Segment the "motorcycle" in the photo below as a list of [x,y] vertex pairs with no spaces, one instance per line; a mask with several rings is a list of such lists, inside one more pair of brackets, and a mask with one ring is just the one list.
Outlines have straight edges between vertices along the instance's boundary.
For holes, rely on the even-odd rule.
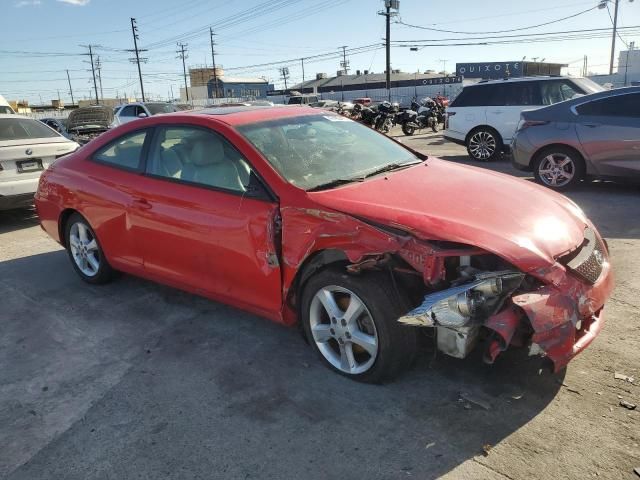
[[421,105],[414,100],[411,104],[411,108],[403,113],[398,121],[401,124],[403,133],[410,136],[414,134],[416,130],[430,128],[434,132],[438,132],[438,108],[436,102],[428,98],[423,100]]
[[375,125],[377,115],[376,111],[369,107],[365,106],[361,104],[355,104],[353,110],[352,114],[352,118],[359,121],[364,124],[371,127]]
[[397,103],[393,104],[388,101],[383,101],[378,107],[378,112],[375,118],[374,128],[379,131],[384,133],[388,133],[395,124],[395,118],[399,107]]

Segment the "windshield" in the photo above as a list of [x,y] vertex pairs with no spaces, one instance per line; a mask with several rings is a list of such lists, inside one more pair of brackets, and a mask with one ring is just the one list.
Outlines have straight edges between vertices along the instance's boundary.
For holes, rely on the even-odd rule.
[[15,140],[29,139],[53,137],[59,137],[59,134],[39,121],[21,118],[10,119],[6,118],[4,119],[0,119],[0,141]]
[[588,94],[600,92],[606,89],[592,80],[588,78],[576,78],[572,80]]
[[157,103],[146,103],[145,105],[148,109],[151,115],[155,115],[163,113],[169,113],[179,111],[175,106],[171,104]]
[[415,155],[390,139],[363,125],[341,116],[327,113],[317,115],[301,116],[239,126],[238,130],[261,152],[281,175],[292,184],[307,190],[342,180],[346,181],[359,179],[369,173],[390,165],[409,163],[420,161]]

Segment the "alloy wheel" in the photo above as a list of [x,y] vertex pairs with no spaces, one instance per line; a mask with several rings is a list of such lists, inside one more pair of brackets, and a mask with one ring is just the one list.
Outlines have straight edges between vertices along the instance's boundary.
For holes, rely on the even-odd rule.
[[543,183],[551,187],[563,187],[570,183],[576,173],[576,167],[574,162],[571,157],[563,153],[552,153],[543,158],[538,167],[538,173]]
[[480,160],[487,160],[493,156],[496,152],[497,144],[495,137],[489,132],[482,130],[473,134],[469,140],[469,151],[474,158]]
[[72,256],[77,266],[82,273],[88,277],[94,277],[98,272],[100,268],[100,254],[97,242],[87,225],[82,222],[78,221],[71,226],[69,233],[69,245]]
[[342,287],[331,285],[320,289],[314,296],[310,305],[310,325],[313,339],[324,358],[336,368],[345,373],[354,375],[364,373],[372,367],[376,359],[379,346],[378,336],[372,316],[363,301],[354,292]]

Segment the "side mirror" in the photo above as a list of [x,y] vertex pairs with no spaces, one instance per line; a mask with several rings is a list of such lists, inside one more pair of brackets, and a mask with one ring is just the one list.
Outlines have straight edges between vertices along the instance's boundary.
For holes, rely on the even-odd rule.
[[146,118],[148,115],[145,113],[143,112],[138,114],[138,118]]
[[272,200],[271,194],[252,170],[249,177],[249,184],[245,186],[246,190],[245,194],[252,198],[255,198],[270,201]]

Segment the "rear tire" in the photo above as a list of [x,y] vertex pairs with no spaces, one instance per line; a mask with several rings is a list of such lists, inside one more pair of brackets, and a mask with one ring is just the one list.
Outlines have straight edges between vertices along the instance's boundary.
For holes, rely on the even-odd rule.
[[396,320],[407,310],[387,276],[378,272],[356,277],[331,269],[324,269],[311,278],[304,288],[301,305],[301,317],[303,329],[312,346],[325,365],[348,378],[367,383],[381,383],[392,380],[411,365],[417,349],[417,333],[414,328],[402,326]]
[[487,127],[479,127],[471,132],[468,137],[466,143],[468,155],[474,160],[486,162],[494,160],[498,158],[503,147],[502,140],[499,135],[494,129]]
[[569,147],[559,146],[552,146],[543,149],[535,155],[533,162],[535,180],[542,185],[557,191],[564,191],[573,187],[578,184],[585,174],[585,164],[582,155],[577,151]]
[[408,125],[405,123],[406,124],[402,124],[402,130],[405,135],[410,136],[414,135],[415,131],[415,127],[412,127]]
[[68,219],[65,225],[65,243],[70,260],[74,269],[83,281],[92,284],[103,284],[108,282],[114,277],[114,271],[108,262],[95,233],[85,218],[77,213],[73,213]]

